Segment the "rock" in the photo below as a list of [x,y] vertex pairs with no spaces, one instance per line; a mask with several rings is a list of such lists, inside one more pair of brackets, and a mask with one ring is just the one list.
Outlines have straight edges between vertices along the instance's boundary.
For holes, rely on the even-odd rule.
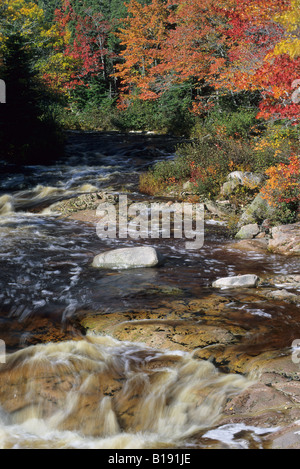
[[[258,357],[259,372],[257,381],[251,386],[229,399],[224,410],[225,417],[222,423],[232,425],[241,423],[261,429],[265,429],[265,435],[263,439],[267,444],[267,448],[272,449],[296,448],[299,447],[299,436],[294,434],[299,432],[299,419],[300,415],[299,404],[300,399],[299,374],[299,365],[292,362],[291,357],[288,355],[275,358],[275,357],[263,360],[263,356]],[[254,358],[252,365],[257,361]]]
[[300,275],[298,274],[294,274],[284,275],[278,274],[280,275],[275,275],[271,277],[268,277],[267,280],[269,284],[282,287],[286,286],[294,288],[300,289]]
[[235,189],[239,186],[244,186],[250,188],[248,189],[253,189],[261,186],[264,181],[264,176],[261,174],[257,174],[249,172],[236,171],[231,173],[227,177],[227,182],[224,183],[221,189],[221,194],[224,196],[228,196],[233,193]]
[[229,181],[233,180],[238,182],[239,184],[244,185],[251,188],[254,188],[262,185],[265,179],[264,175],[259,173],[246,172],[238,171],[234,171],[227,176],[227,180]]
[[224,196],[226,197],[232,194],[234,191],[240,184],[238,180],[233,179],[231,180],[226,182],[222,185],[221,192],[222,196]]
[[153,267],[157,265],[162,261],[162,257],[158,251],[152,247],[142,246],[143,247],[123,248],[108,251],[97,255],[94,259],[92,265],[93,267],[102,268],[115,269],[113,268],[121,269],[136,268],[149,267]]
[[265,292],[264,297],[269,298],[280,301],[285,301],[289,303],[300,304],[300,295],[295,294],[284,289],[280,289],[280,290],[269,291]]
[[[117,340],[142,344],[158,350],[167,350],[169,354],[175,351],[179,361],[181,356],[178,351],[192,353],[193,359],[211,362],[223,373],[222,386],[229,378],[228,372],[246,376],[249,380],[249,386],[237,393],[233,393],[227,398],[218,421],[217,431],[223,425],[228,425],[235,430],[236,435],[232,441],[245,443],[262,449],[265,441],[268,446],[282,447],[298,445],[296,438],[288,441],[290,426],[300,419],[300,373],[299,364],[292,360],[290,345],[293,337],[299,337],[296,330],[291,333],[288,323],[286,332],[273,323],[276,319],[275,314],[270,328],[269,320],[265,323],[260,316],[251,316],[249,323],[249,313],[240,306],[238,316],[235,305],[232,309],[230,296],[218,292],[207,297],[173,300],[162,300],[156,299],[155,304],[143,310],[139,307],[112,312],[83,313],[80,322],[89,337],[111,336]],[[132,422],[131,417],[140,389],[136,388],[127,398],[128,407],[122,402],[123,429],[127,429]],[[263,289],[253,291],[236,292],[241,306],[262,301],[257,297]],[[250,426],[260,431],[260,436],[254,432],[253,436],[246,431]],[[289,276],[290,281],[299,281],[299,275]],[[269,341],[270,337],[276,330],[276,341]],[[116,403],[120,395],[119,391],[112,396]],[[285,435],[285,442],[281,440],[281,430]],[[245,427],[240,434],[239,423]],[[148,367],[154,363],[146,361]],[[295,431],[299,431],[299,424]]]
[[266,233],[264,232],[260,232],[259,234],[255,236],[257,239],[262,239],[266,238]]
[[267,200],[263,198],[260,192],[254,199],[246,208],[244,212],[239,219],[238,226],[241,227],[248,224],[258,223],[262,223],[266,219],[272,218],[275,211],[275,208],[269,204]]
[[92,192],[90,193],[85,193],[56,203],[50,206],[50,211],[65,216],[85,210],[97,210],[100,203],[104,203],[117,204],[119,195],[115,193],[101,192]]
[[214,282],[213,282],[212,286],[216,288],[239,288],[243,287],[245,288],[252,287],[256,287],[259,281],[259,277],[255,275],[249,274],[245,274],[247,275],[241,275],[237,276],[220,278]]
[[190,181],[186,181],[183,185],[183,187],[182,185],[183,190],[190,192],[192,192],[194,188],[194,184]]
[[205,207],[207,211],[221,218],[232,214],[235,213],[235,209],[232,206],[229,201],[217,201],[207,200],[203,203],[205,203]]
[[249,225],[244,225],[238,232],[235,237],[238,239],[251,239],[258,235],[260,231],[258,224],[247,224]]
[[273,252],[282,254],[287,255],[300,255],[300,221],[298,223],[273,227],[271,230],[271,238],[268,244],[268,249]]
[[[247,378],[234,374],[226,376],[226,384],[222,374],[208,361],[195,360],[187,354],[150,349],[141,345],[122,344],[108,337],[88,337],[79,342],[31,347],[9,356],[7,362],[0,370],[1,440],[1,448],[12,447],[27,448],[33,440],[35,448],[44,447],[48,441],[55,446],[56,441],[63,448],[79,447],[76,440],[86,437],[102,438],[119,448],[127,448],[126,435],[130,434],[145,443],[137,447],[147,448],[154,440],[156,446],[169,447],[171,438],[178,439],[189,430],[202,429],[205,417],[205,425],[213,426],[229,397],[246,389],[250,382]],[[32,421],[40,423],[40,429],[32,431]],[[62,437],[55,438],[60,431],[67,433]],[[22,433],[17,425],[24,425]],[[66,432],[76,432],[76,435],[70,435]],[[92,444],[88,439],[86,448]]]
[[239,240],[233,243],[228,245],[228,248],[232,249],[236,249],[242,251],[246,251],[256,253],[263,253],[263,254],[267,253],[268,241],[266,238],[259,238],[257,237],[253,239],[249,239]]
[[150,308],[124,308],[119,311],[111,312],[100,311],[96,313],[81,313],[78,317],[81,327],[85,330],[87,335],[94,334],[98,336],[108,335],[118,340],[142,343],[154,348],[190,352],[195,353],[195,358],[208,360],[218,356],[220,347],[220,358],[218,364],[221,368],[225,346],[236,345],[248,332],[238,325],[234,325],[222,320],[228,313],[229,300],[215,293],[205,298],[195,298],[187,300],[177,299],[172,300],[156,297],[155,302]]

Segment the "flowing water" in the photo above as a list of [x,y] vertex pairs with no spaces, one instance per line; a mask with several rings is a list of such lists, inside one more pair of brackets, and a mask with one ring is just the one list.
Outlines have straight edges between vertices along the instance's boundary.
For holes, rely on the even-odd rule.
[[[252,382],[245,377],[223,373],[209,362],[197,360],[189,352],[156,350],[140,344],[118,341],[108,336],[83,336],[72,320],[79,311],[100,311],[107,312],[154,307],[157,301],[150,292],[158,286],[180,290],[180,298],[200,298],[212,291],[211,284],[216,278],[235,274],[254,273],[267,276],[273,274],[298,274],[298,261],[274,255],[241,253],[231,248],[222,226],[210,220],[206,222],[204,247],[198,251],[186,251],[185,240],[163,239],[127,240],[104,240],[98,238],[94,225],[57,217],[49,208],[55,202],[76,195],[101,190],[121,192],[130,191],[130,197],[144,198],[137,190],[139,174],[156,161],[173,157],[178,140],[152,135],[72,132],[68,137],[65,158],[52,165],[38,165],[21,168],[3,164],[0,179],[0,338],[6,345],[6,364],[0,365],[3,377],[0,395],[0,444],[4,448],[158,448],[224,447],[242,447],[248,443],[235,442],[233,436],[240,428],[219,428],[219,433],[215,429],[223,406],[229,396],[246,388]],[[239,303],[235,296],[230,307],[235,321],[250,328],[266,326],[269,332],[256,348],[288,347],[299,336],[298,307],[279,305],[277,309],[265,301]],[[148,243],[158,248],[167,260],[160,268],[127,271],[96,271],[91,266],[92,259],[99,252],[110,248]],[[230,299],[230,293],[223,291],[218,294]]]

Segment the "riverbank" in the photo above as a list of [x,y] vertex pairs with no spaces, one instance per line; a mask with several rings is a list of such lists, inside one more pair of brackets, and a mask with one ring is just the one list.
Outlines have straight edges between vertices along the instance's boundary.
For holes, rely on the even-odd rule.
[[[0,222],[2,275],[0,336],[7,345],[7,363],[0,366],[3,447],[23,447],[176,448],[260,448],[297,446],[297,426],[299,408],[297,351],[292,344],[300,337],[298,257],[267,251],[266,244],[268,237],[243,240],[234,239],[225,219],[206,209],[203,248],[196,250],[187,250],[184,239],[131,239],[102,239],[97,236],[96,226],[102,214],[97,209],[102,202],[111,204],[118,210],[118,195],[126,193],[129,206],[137,202],[162,204],[165,210],[182,201],[171,195],[160,199],[137,192],[138,176],[150,164],[149,148],[154,158],[165,159],[164,149],[157,150],[155,145],[164,139],[140,136],[113,136],[73,133],[69,148],[70,159],[55,166],[29,168],[33,187],[9,194],[10,209],[3,211]],[[163,254],[164,262],[154,267],[127,269],[106,269],[93,267],[93,259],[104,251],[149,246]],[[236,276],[240,278],[249,273],[260,278],[254,287],[221,289],[212,285],[219,278]],[[9,174],[3,181],[4,188],[14,183]],[[240,244],[245,243],[259,244],[259,249],[246,247]],[[161,416],[153,421],[150,415]]]

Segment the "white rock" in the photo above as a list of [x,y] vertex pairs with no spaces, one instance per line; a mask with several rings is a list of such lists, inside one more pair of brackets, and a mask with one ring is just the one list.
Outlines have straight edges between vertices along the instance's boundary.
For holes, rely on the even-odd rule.
[[120,269],[140,268],[145,267],[153,267],[159,264],[162,260],[162,256],[157,252],[155,248],[147,246],[141,246],[143,247],[123,248],[112,250],[96,255],[93,261],[92,266],[97,268]]
[[212,286],[216,288],[238,288],[242,287],[246,288],[251,287],[256,287],[259,280],[259,277],[255,275],[251,274],[247,274],[245,275],[241,275],[221,278],[213,282]]
[[227,180],[236,180],[242,185],[251,186],[256,187],[261,185],[264,181],[264,175],[259,173],[246,172],[238,171],[234,171],[227,176]]

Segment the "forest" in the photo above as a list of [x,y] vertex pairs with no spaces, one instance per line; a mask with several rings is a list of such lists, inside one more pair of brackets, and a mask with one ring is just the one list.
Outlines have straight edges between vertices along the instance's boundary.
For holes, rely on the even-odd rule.
[[300,0],[170,0],[32,0],[2,0],[0,6],[0,78],[6,83],[6,103],[0,106],[0,120],[1,160],[18,164],[52,161],[63,151],[65,130],[122,131],[148,131],[185,137],[186,143],[179,148],[176,160],[157,165],[141,179],[141,190],[147,193],[157,193],[184,180],[190,180],[196,195],[205,194],[214,197],[229,171],[248,171],[264,173],[268,179],[265,189],[266,196],[277,208],[277,217],[283,223],[297,220],[300,194],[299,120],[300,82]]

